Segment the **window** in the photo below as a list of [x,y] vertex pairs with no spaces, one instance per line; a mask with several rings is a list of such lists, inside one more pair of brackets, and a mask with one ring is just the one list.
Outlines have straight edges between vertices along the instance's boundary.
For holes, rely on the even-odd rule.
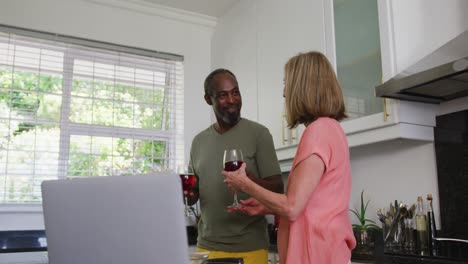
[[113,175],[130,175],[155,172],[174,168],[179,161],[174,157],[183,157],[183,65],[179,56],[48,34],[7,27],[0,27],[0,204],[28,204],[41,202],[40,185],[42,181],[70,177],[108,176]]

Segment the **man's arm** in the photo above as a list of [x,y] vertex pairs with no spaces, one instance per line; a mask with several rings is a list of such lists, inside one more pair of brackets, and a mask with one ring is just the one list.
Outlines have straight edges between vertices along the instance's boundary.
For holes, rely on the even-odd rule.
[[262,178],[252,177],[247,171],[247,176],[254,182],[259,185],[273,192],[279,193],[283,193],[284,191],[284,186],[281,175],[274,175],[261,179]]
[[257,138],[257,148],[256,159],[259,173],[259,177],[255,177],[254,174],[249,172],[249,168],[246,169],[246,173],[249,178],[254,182],[259,185],[273,192],[278,193],[284,193],[284,185],[280,173],[281,173],[272,137],[268,130],[269,129],[264,128]]

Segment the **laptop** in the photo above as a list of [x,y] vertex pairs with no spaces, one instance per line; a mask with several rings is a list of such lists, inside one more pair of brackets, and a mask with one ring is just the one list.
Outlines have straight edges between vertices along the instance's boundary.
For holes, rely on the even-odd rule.
[[48,246],[49,264],[167,264],[171,263],[180,264],[189,264],[188,244],[185,223],[181,185],[179,176],[175,174],[100,177],[45,181],[42,184],[43,209],[46,234]]

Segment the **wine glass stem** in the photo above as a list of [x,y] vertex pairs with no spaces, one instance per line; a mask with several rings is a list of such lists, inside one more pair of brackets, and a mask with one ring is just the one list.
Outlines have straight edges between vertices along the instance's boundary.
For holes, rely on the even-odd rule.
[[233,204],[237,206],[238,204],[239,206],[239,203],[237,197],[237,192],[234,192],[234,200]]
[[188,204],[188,198],[189,197],[185,196],[185,212],[186,216],[191,216],[191,214]]

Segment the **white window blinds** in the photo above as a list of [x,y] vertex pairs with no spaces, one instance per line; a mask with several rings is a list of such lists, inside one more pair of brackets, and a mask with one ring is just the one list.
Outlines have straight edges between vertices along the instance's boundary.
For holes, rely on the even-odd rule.
[[50,34],[0,26],[0,204],[41,203],[40,183],[44,180],[72,177],[130,175],[154,172],[171,169],[183,161],[184,154],[183,129],[183,72],[182,57],[173,55]]

